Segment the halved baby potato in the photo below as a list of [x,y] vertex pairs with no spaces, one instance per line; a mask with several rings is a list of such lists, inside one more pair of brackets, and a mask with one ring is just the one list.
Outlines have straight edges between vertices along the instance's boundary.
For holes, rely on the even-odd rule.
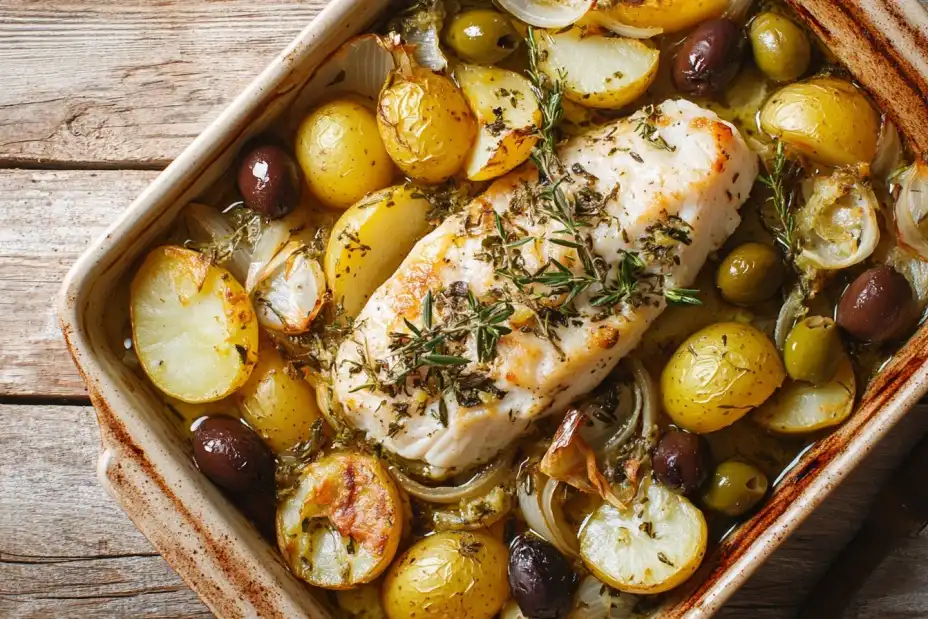
[[766,402],[752,413],[752,419],[767,430],[780,434],[805,434],[840,424],[849,416],[853,409],[856,392],[856,381],[852,365],[848,358],[844,356],[833,379],[826,384],[817,386],[803,381],[788,381]]
[[130,311],[134,345],[141,365],[155,386],[173,398],[191,403],[209,402],[222,399],[244,384],[258,360],[258,325],[250,299],[239,282],[225,269],[212,265],[207,257],[198,252],[175,246],[160,246],[150,252],[134,277],[130,289]]
[[606,502],[592,513],[580,533],[580,555],[586,566],[603,582],[622,591],[645,594],[654,594],[672,589],[687,579],[701,564],[707,548],[707,526],[703,513],[684,497],[673,492],[660,483],[646,481],[646,500],[638,501],[631,508],[621,511]]
[[607,109],[618,109],[630,103],[645,93],[657,76],[660,52],[637,39],[610,37],[599,35],[584,35],[582,28],[574,28],[565,32],[541,33],[536,38],[541,57],[539,68],[553,80],[562,78],[566,98],[586,106]]
[[507,576],[508,552],[506,546],[484,531],[447,531],[434,534],[418,541],[391,567],[384,580],[382,591],[383,606],[388,619],[492,619],[501,610],[509,595],[509,586]]
[[345,589],[372,581],[386,569],[396,553],[402,533],[403,507],[397,488],[389,474],[376,458],[366,455],[343,452],[326,456],[306,467],[295,490],[280,503],[276,519],[277,539],[281,552],[295,574],[312,585],[328,589]]
[[261,352],[256,366],[247,382],[234,396],[242,415],[248,423],[268,444],[275,452],[280,453],[311,437],[313,426],[321,417],[314,390],[310,384],[301,378],[290,376],[285,360],[271,342],[264,340],[261,344]]
[[373,293],[396,269],[415,244],[428,230],[428,214],[431,206],[427,199],[411,187],[395,186],[370,194],[343,213],[332,229],[324,261],[325,274],[335,302],[342,305],[347,316],[356,316]]
[[865,94],[849,81],[832,77],[820,77],[788,85],[773,94],[761,110],[759,115],[760,125],[764,132],[783,141],[787,145],[816,162],[831,166],[851,165],[871,162],[876,154],[880,129],[880,116],[870,103]]
[[454,74],[478,123],[478,136],[465,164],[465,171],[468,179],[478,181],[487,180],[503,175],[520,165],[528,159],[537,141],[537,129],[542,121],[541,111],[529,81],[524,77],[512,71],[494,67],[462,64],[456,68]]

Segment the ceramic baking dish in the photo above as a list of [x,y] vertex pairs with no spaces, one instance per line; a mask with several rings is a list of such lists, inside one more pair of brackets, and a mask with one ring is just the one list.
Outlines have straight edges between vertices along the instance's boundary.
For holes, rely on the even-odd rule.
[[[67,277],[60,296],[60,317],[64,335],[96,408],[101,434],[100,479],[140,530],[218,616],[305,617],[321,619],[330,615],[310,590],[289,573],[275,550],[192,464],[187,441],[181,440],[153,389],[121,362],[122,354],[106,334],[105,307],[120,300],[117,284],[146,247],[163,234],[182,207],[216,180],[232,162],[243,143],[260,132],[293,101],[317,64],[344,41],[367,27],[387,5],[387,0],[333,0],[281,55],[156,180],[79,260]],[[711,616],[725,601],[928,390],[928,327],[923,327],[869,387],[857,412],[843,426],[810,449],[780,482],[771,500],[751,519],[730,534],[697,575],[660,610],[657,616],[692,619]],[[788,0],[896,122],[916,156],[928,157],[928,16],[917,0]]]

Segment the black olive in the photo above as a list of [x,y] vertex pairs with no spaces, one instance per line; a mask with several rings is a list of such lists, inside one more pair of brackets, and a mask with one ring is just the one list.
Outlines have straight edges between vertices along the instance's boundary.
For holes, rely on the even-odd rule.
[[857,340],[879,343],[900,339],[908,335],[917,321],[918,310],[911,287],[906,278],[891,267],[885,265],[869,269],[856,278],[844,292],[838,304],[836,322],[849,334]]
[[741,64],[745,46],[745,36],[739,27],[732,21],[723,18],[704,21],[685,40],[673,61],[673,80],[676,87],[681,92],[703,96],[722,91],[736,75]]
[[198,467],[211,481],[228,490],[235,492],[258,492],[273,486],[275,470],[274,456],[270,449],[254,431],[240,421],[231,417],[221,416],[213,416],[205,419],[196,426],[193,433],[193,451],[194,459]]
[[657,478],[665,485],[674,490],[686,494],[696,491],[704,482],[711,468],[711,464],[705,439],[696,434],[676,430],[672,430],[663,435],[654,452],[652,465]]
[[508,578],[512,595],[522,612],[530,619],[562,619],[570,611],[573,594],[578,584],[578,577],[567,560],[554,546],[539,538],[528,535],[517,536],[511,545],[508,569]]
[[292,157],[282,147],[272,144],[263,144],[250,149],[243,158],[238,175],[238,187],[246,206],[273,219],[285,216],[296,208],[300,197],[300,180],[297,167]]

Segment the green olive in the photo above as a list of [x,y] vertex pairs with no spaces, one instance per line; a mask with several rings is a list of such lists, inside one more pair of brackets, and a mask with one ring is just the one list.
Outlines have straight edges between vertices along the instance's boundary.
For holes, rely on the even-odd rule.
[[782,82],[795,80],[805,73],[809,66],[811,57],[811,44],[806,34],[801,27],[786,17],[768,12],[758,15],[750,24],[749,37],[756,65],[768,76],[775,81]]
[[843,355],[843,350],[841,340],[836,323],[830,318],[819,316],[812,316],[804,319],[794,326],[786,340],[784,351],[784,360],[786,371],[792,379],[810,382],[819,385],[829,382],[835,375]]
[[494,64],[509,56],[518,46],[520,38],[507,17],[493,10],[481,9],[462,12],[453,17],[447,29],[446,38],[448,44],[463,60],[483,64]]
[[782,260],[777,250],[761,243],[749,242],[737,247],[729,253],[719,266],[716,282],[723,298],[730,303],[741,306],[750,306],[770,299],[780,287],[785,276]]
[[768,479],[756,466],[739,461],[729,460],[718,465],[707,485],[702,497],[702,503],[708,508],[726,515],[735,517],[744,514],[752,508],[763,498],[768,488]]

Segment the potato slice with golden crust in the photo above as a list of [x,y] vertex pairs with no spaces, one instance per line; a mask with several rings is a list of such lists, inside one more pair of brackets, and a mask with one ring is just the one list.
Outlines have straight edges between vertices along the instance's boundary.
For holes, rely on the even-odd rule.
[[640,497],[629,509],[620,511],[608,503],[601,505],[588,519],[580,533],[580,555],[586,566],[602,581],[620,590],[632,593],[653,594],[669,590],[684,582],[701,564],[707,548],[707,526],[703,514],[686,498],[673,492],[658,482],[646,480],[645,497]]
[[463,64],[456,68],[454,74],[479,125],[478,137],[465,165],[467,179],[478,181],[488,180],[502,175],[517,167],[528,159],[537,140],[537,128],[542,121],[541,111],[528,79],[514,72],[502,68]]
[[645,93],[656,78],[660,51],[636,39],[586,34],[580,27],[563,32],[537,34],[537,43],[541,56],[539,68],[552,79],[558,79],[564,73],[563,82],[566,98],[588,107],[608,109],[618,109],[632,102]]
[[619,0],[609,8],[597,9],[610,18],[626,25],[638,28],[660,28],[666,33],[680,31],[695,25],[703,21],[721,16],[729,4],[729,0]]
[[261,350],[257,364],[248,381],[234,396],[241,414],[246,420],[275,452],[280,453],[311,437],[314,423],[321,418],[314,389],[310,384],[301,378],[292,376],[288,373],[286,361],[268,339],[261,341]]
[[212,265],[204,254],[176,246],[161,246],[151,251],[135,275],[130,288],[130,310],[134,343],[140,363],[155,386],[170,396],[189,403],[211,402],[226,397],[247,380],[258,359],[258,325],[250,299],[242,287],[227,270]]
[[332,230],[324,261],[325,275],[335,303],[341,303],[347,315],[355,317],[378,286],[391,276],[415,244],[428,230],[428,214],[431,204],[412,187],[394,186],[369,195],[347,210],[338,220]]
[[296,488],[280,504],[277,515],[277,539],[281,552],[295,574],[310,584],[327,589],[345,589],[372,581],[385,570],[396,553],[402,533],[403,507],[397,488],[389,474],[376,458],[366,455],[342,452],[329,455],[309,465],[305,470]]
[[852,413],[856,391],[856,382],[852,364],[846,356],[838,367],[837,373],[831,381],[819,386],[802,381],[788,381],[768,401],[751,413],[751,419],[769,431],[781,434],[805,434],[840,424]]

